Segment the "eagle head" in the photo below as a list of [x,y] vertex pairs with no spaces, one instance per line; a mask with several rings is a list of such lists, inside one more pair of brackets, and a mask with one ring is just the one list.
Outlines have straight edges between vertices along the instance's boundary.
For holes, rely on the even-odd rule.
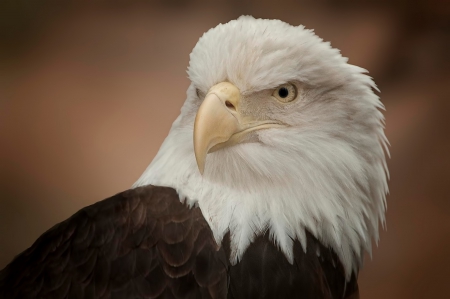
[[306,251],[306,230],[312,234],[325,245],[333,248],[341,260],[348,275],[359,268],[365,250],[371,252],[371,239],[378,240],[378,226],[385,221],[387,182],[388,173],[385,158],[387,140],[384,134],[383,106],[372,89],[378,89],[364,69],[349,64],[339,51],[302,26],[293,26],[278,20],[256,19],[245,16],[211,29],[202,36],[191,53],[188,73],[191,83],[187,91],[187,98],[167,137],[153,161],[135,185],[163,185],[176,188],[182,201],[199,206],[213,233],[218,245],[227,231],[231,237],[231,262],[236,263],[257,235],[267,232],[284,253],[288,260],[292,262],[293,240],[299,240]]

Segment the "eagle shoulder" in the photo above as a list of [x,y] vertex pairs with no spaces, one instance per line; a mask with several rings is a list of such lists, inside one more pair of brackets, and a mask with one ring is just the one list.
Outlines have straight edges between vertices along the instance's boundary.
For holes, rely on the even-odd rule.
[[128,190],[84,208],[65,221],[56,225],[46,232],[28,249],[19,255],[4,269],[0,273],[0,298],[164,298],[168,297],[189,298],[226,298],[227,278],[227,263],[225,253],[217,247],[210,230],[198,207],[190,208],[180,202],[175,189],[163,187],[147,186]]
[[56,225],[45,233],[28,249],[15,258],[0,274],[0,298],[210,298],[347,298],[358,299],[358,286],[355,274],[346,282],[344,269],[332,249],[324,246],[311,234],[307,233],[307,247],[305,252],[298,241],[294,241],[294,263],[290,264],[267,233],[257,237],[248,248],[236,266],[229,263],[230,249],[230,232],[225,235],[220,248],[215,242],[211,230],[198,207],[189,208],[181,202],[173,188],[146,186],[126,191],[82,209],[67,220]]

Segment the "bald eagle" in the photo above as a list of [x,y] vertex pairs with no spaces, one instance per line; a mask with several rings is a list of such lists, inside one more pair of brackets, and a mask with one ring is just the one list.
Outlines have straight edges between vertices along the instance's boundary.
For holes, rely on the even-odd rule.
[[357,279],[365,251],[371,252],[372,240],[378,240],[380,223],[384,224],[388,173],[385,156],[388,152],[384,128],[383,106],[374,92],[377,88],[364,69],[349,64],[339,51],[302,26],[295,27],[278,20],[255,19],[245,16],[209,30],[200,39],[190,55],[188,74],[191,82],[181,112],[153,161],[131,189],[89,206],[48,230],[28,249],[16,257],[0,274],[0,298],[339,298],[359,298]]

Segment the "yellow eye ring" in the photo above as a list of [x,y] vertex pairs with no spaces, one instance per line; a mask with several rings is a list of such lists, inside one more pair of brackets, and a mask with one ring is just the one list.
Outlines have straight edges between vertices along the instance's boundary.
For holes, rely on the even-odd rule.
[[283,103],[287,103],[293,101],[297,96],[297,89],[295,85],[290,83],[288,83],[280,86],[275,89],[272,95],[274,97],[279,101]]

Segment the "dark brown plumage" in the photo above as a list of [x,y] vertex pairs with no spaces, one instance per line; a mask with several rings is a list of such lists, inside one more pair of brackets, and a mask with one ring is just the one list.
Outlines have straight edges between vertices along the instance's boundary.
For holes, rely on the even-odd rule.
[[321,245],[311,234],[307,234],[308,247],[305,254],[298,241],[294,244],[295,261],[292,266],[266,235],[258,237],[248,249],[239,263],[233,267],[229,262],[229,235],[225,236],[221,247],[217,247],[207,223],[198,207],[190,208],[181,203],[174,189],[163,187],[148,186],[129,190],[80,210],[69,219],[55,226],[44,234],[27,250],[15,258],[0,274],[0,298],[216,298],[358,298],[358,289],[355,275],[346,283],[343,267],[332,250]]

